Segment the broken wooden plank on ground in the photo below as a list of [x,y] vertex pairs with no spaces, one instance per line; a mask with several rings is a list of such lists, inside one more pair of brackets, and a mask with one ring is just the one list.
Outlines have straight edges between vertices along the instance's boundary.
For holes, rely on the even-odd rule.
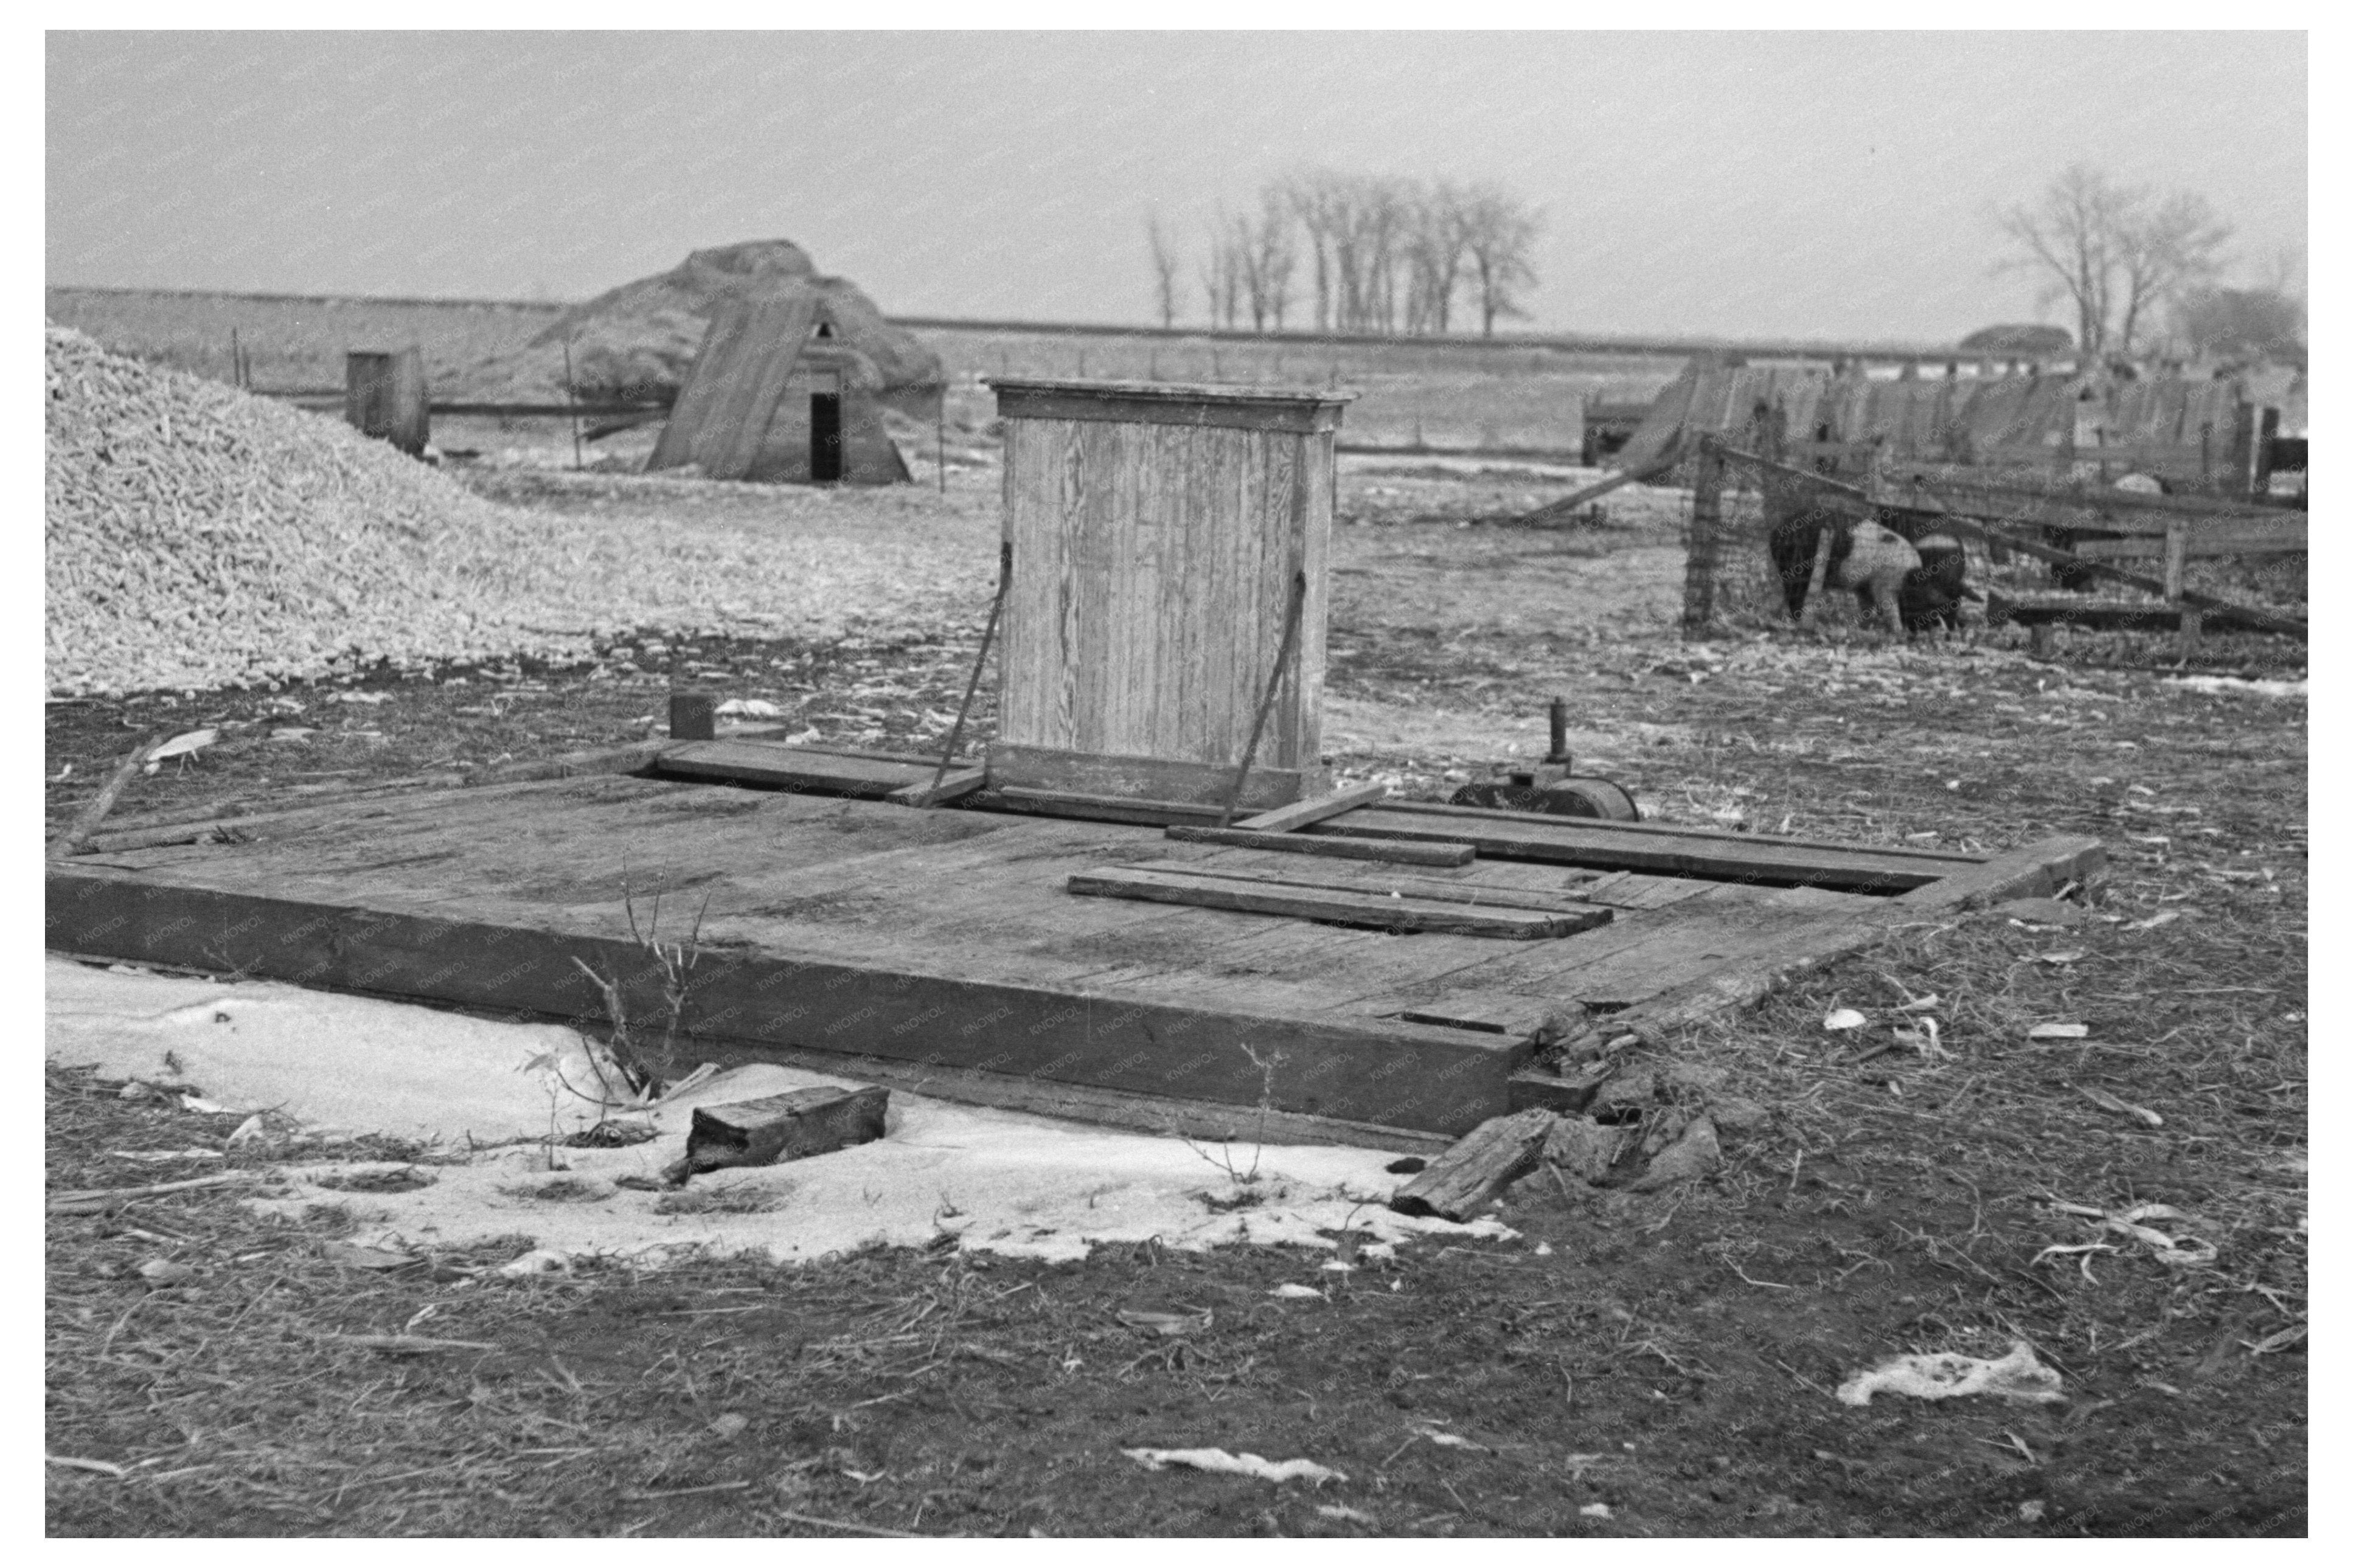
[[1485,1121],[1439,1157],[1390,1198],[1389,1208],[1404,1215],[1439,1217],[1460,1224],[1469,1219],[1514,1180],[1535,1167],[1555,1119],[1551,1110],[1532,1108]]
[[1387,786],[1376,782],[1342,789],[1272,809],[1232,824],[1231,828],[1272,834],[1286,833],[1379,799],[1387,795]]
[[765,1165],[831,1152],[883,1137],[889,1089],[867,1085],[854,1089],[828,1087],[806,1089],[758,1099],[695,1108],[683,1163],[688,1175],[725,1168]]
[[75,855],[87,843],[159,742],[151,736],[127,753],[96,795],[81,810],[65,832],[53,841],[48,849],[48,858],[60,859]]
[[1588,914],[1483,907],[1292,883],[1259,882],[1145,868],[1108,868],[1071,875],[1067,885],[1069,892],[1305,919],[1385,931],[1428,931],[1530,941],[1564,936],[1606,922],[1608,912],[1597,910]]
[[985,786],[987,780],[986,769],[971,768],[946,773],[934,786],[929,779],[891,791],[884,798],[897,805],[920,807],[958,800],[977,792]]
[[1457,868],[1469,865],[1475,857],[1472,845],[1458,843],[1421,843],[1332,836],[1312,837],[1280,831],[1263,831],[1172,824],[1165,831],[1171,840],[1323,857],[1392,862],[1436,868]]

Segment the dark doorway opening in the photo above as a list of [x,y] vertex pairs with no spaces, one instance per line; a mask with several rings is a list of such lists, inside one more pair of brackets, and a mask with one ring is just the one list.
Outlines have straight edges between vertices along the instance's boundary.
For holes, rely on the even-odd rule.
[[812,393],[810,399],[810,470],[813,482],[837,482],[842,478],[841,401],[839,393]]

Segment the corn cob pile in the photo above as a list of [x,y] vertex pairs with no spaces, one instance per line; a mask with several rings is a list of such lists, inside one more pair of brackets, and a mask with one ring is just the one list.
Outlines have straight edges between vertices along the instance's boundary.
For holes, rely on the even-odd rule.
[[817,637],[938,616],[981,591],[982,555],[957,561],[913,531],[885,526],[864,539],[817,538],[795,526],[797,514],[826,511],[825,497],[777,493],[774,521],[761,529],[629,528],[497,506],[341,422],[109,353],[79,332],[52,326],[47,332],[47,685],[53,695],[113,694],[323,677],[371,664],[588,653],[593,634],[652,626]]

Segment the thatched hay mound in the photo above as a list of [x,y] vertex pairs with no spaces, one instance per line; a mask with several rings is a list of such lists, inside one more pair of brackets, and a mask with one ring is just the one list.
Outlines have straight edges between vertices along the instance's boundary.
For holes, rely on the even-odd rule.
[[533,338],[525,351],[486,364],[469,384],[499,385],[532,398],[561,395],[564,345],[570,341],[575,384],[585,397],[639,397],[675,394],[696,358],[712,314],[725,299],[770,299],[797,290],[816,293],[837,335],[853,353],[848,373],[853,385],[885,395],[930,392],[945,382],[940,356],[912,333],[890,324],[871,300],[846,279],[819,275],[806,252],[787,240],[769,240],[698,250],[675,268],[621,286],[565,311]]

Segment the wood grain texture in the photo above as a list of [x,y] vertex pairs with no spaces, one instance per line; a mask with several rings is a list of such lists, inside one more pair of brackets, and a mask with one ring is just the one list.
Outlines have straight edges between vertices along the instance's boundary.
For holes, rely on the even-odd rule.
[[1745,881],[1775,886],[1808,886],[1893,893],[1927,884],[1975,862],[1935,861],[1860,848],[1845,850],[1797,847],[1765,838],[1628,833],[1588,820],[1500,814],[1488,821],[1464,811],[1441,816],[1402,812],[1386,804],[1359,808],[1306,829],[1310,833],[1471,843],[1482,858],[1530,859],[1591,868],[1651,871],[1677,877]]
[[1566,936],[1607,921],[1606,910],[1566,913],[1461,903],[1293,884],[1211,877],[1144,868],[1107,868],[1071,876],[1067,886],[1072,894],[1161,902],[1326,921],[1385,931],[1430,931],[1525,941]]
[[715,310],[701,349],[648,463],[648,472],[695,463],[712,479],[742,479],[757,456],[777,404],[814,321],[815,295],[798,292],[755,301],[730,300]]
[[[1075,796],[1170,802],[1222,808],[1236,776],[1231,765],[1001,743],[988,747],[987,771],[991,789],[1056,793]],[[1254,765],[1244,791],[1243,805],[1254,809],[1271,808],[1297,798],[1303,792],[1303,775],[1295,770]]]
[[717,740],[670,744],[659,752],[655,766],[663,773],[717,781],[754,784],[877,798],[911,786],[920,788],[930,784],[932,769],[914,759],[889,762],[772,743]]
[[[1300,433],[1234,424],[1056,416],[1051,404],[1007,405],[1005,527],[1016,565],[1006,604],[998,734],[1007,746],[1237,766],[1270,676],[1280,682],[1258,759],[1270,770],[1297,773],[1319,766],[1333,461],[1330,431]],[[1293,579],[1304,572],[1309,584],[1293,647],[1279,663]]]
[[1427,844],[1324,836],[1313,837],[1285,833],[1173,825],[1166,830],[1170,839],[1314,857],[1380,861],[1439,868],[1468,866],[1475,857],[1468,844]]
[[1379,800],[1387,795],[1387,785],[1370,782],[1312,797],[1233,823],[1233,828],[1267,833],[1288,833],[1350,809]]

